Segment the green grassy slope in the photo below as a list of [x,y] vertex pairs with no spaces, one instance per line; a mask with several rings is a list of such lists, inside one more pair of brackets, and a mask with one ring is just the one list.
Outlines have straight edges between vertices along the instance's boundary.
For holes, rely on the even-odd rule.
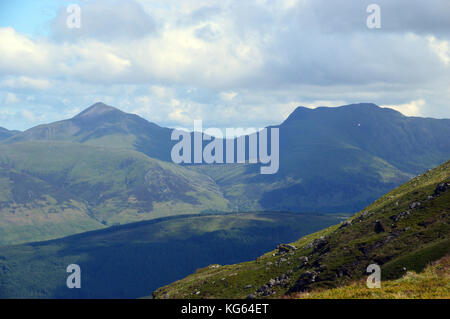
[[300,293],[293,296],[294,298],[305,299],[383,299],[450,299],[450,255],[446,256],[428,265],[423,272],[418,273],[414,271],[410,271],[400,279],[383,281],[380,289],[371,289],[367,287],[364,280],[340,287],[332,289],[319,289],[309,292]]
[[28,142],[0,145],[0,240],[0,244],[6,244],[41,240],[64,236],[109,225],[125,223],[179,214],[197,213],[207,210],[227,211],[228,207],[227,201],[210,178],[180,166],[152,159],[137,151],[83,145],[78,143],[33,141]]
[[[148,291],[186,276],[197,268],[212,264],[233,263],[252,259],[281,242],[293,240],[298,237],[343,220],[340,216],[285,213],[251,213],[212,215],[178,216],[129,224],[85,233],[51,241],[11,246],[0,247],[0,298],[133,298],[145,295]],[[66,267],[73,263],[80,265],[82,272],[82,289],[67,289],[66,284]]]
[[450,161],[413,179],[383,196],[344,223],[333,226],[313,234],[308,235],[293,243],[297,249],[282,253],[276,250],[261,256],[254,261],[212,269],[204,268],[181,280],[154,291],[155,298],[245,298],[249,296],[256,297],[277,297],[288,294],[320,288],[334,287],[365,276],[365,268],[374,262],[382,267],[382,279],[393,279],[401,277],[408,270],[420,271],[430,262],[438,259],[450,252]]

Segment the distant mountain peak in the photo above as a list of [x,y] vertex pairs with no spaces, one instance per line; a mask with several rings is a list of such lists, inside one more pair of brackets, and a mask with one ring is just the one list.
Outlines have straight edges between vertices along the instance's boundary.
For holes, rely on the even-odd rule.
[[103,115],[110,112],[123,112],[118,109],[114,107],[105,104],[105,103],[101,102],[97,102],[86,109],[74,117],[74,118],[78,118],[95,117],[101,115]]
[[298,106],[288,117],[283,123],[283,124],[291,122],[299,119],[303,119],[308,118],[311,116],[316,116],[319,114],[324,114],[321,112],[338,112],[346,110],[351,112],[358,113],[376,112],[379,110],[387,110],[373,103],[356,103],[354,104],[344,105],[336,107],[320,106],[314,108],[310,108],[302,106]]

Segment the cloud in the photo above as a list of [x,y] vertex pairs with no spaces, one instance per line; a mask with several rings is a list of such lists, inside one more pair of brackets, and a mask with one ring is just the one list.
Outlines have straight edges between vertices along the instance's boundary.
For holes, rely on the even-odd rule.
[[[247,126],[260,127],[281,122],[296,106],[335,106],[349,103],[368,102],[396,107],[407,115],[450,117],[450,93],[449,50],[450,32],[449,7],[446,0],[432,0],[427,2],[400,0],[396,1],[380,0],[382,29],[368,29],[366,25],[366,7],[371,1],[278,0],[220,1],[200,0],[168,1],[162,0],[125,2],[96,0],[89,1],[81,0],[82,29],[68,29],[65,23],[68,14],[63,6],[51,24],[51,33],[47,37],[27,35],[18,32],[12,27],[0,28],[0,101],[4,102],[0,107],[11,112],[2,118],[0,125],[12,124],[23,129],[25,125],[40,124],[37,116],[22,123],[21,109],[28,110],[35,114],[43,113],[48,121],[57,120],[100,100],[128,111],[137,113],[158,124],[172,126],[183,125],[195,118],[202,118],[211,126]],[[9,92],[22,102],[11,110],[5,102]]]
[[156,26],[155,22],[151,16],[142,9],[144,8],[134,1],[115,1],[96,0],[92,1],[84,1],[80,3],[80,12],[81,28],[69,28],[67,25],[67,20],[70,14],[65,6],[61,8],[52,23],[52,34],[54,38],[60,41],[72,41],[82,38],[93,38],[107,41],[108,40],[120,38],[126,39],[143,37],[156,31]]
[[8,88],[21,89],[28,89],[28,88],[32,89],[43,90],[48,89],[51,87],[51,83],[49,80],[40,78],[33,78],[25,76],[20,76],[18,77],[10,77],[0,81],[0,87]]
[[226,101],[230,101],[234,99],[232,98],[234,98],[239,94],[236,92],[230,91],[228,92],[224,92],[220,93],[221,98]]
[[400,112],[404,115],[407,116],[421,116],[422,114],[422,109],[426,106],[426,102],[423,98],[418,100],[412,101],[408,103],[397,105],[384,105],[381,107],[391,108]]
[[36,119],[35,115],[30,111],[28,110],[23,110],[22,109],[21,114],[26,120],[31,121],[35,121]]
[[51,56],[48,48],[44,43],[30,39],[25,36],[18,33],[11,27],[4,28],[0,28],[0,74],[39,74],[43,72],[47,73],[51,65]]
[[6,94],[5,100],[5,104],[14,104],[19,102],[19,98],[13,93],[10,93],[10,92]]
[[450,64],[450,48],[449,41],[444,40],[440,41],[433,36],[428,36],[427,38],[429,42],[429,44],[431,48],[439,57],[443,63],[447,66]]

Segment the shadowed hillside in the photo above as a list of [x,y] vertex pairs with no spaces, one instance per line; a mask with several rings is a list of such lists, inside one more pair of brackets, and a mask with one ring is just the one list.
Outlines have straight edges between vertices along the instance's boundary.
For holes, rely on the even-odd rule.
[[[186,276],[197,268],[214,263],[233,263],[251,259],[280,242],[293,240],[300,236],[335,223],[342,219],[338,216],[283,213],[263,213],[181,216],[141,222],[99,230],[51,241],[12,246],[0,247],[0,298],[135,298],[145,295],[148,291]],[[66,267],[74,262],[82,268],[82,289],[67,289],[66,284],[67,274]]]

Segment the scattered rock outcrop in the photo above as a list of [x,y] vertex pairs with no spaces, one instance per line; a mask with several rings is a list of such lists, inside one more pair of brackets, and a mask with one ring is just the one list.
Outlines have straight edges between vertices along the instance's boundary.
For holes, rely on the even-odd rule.
[[380,220],[376,220],[375,223],[374,231],[378,234],[378,233],[385,232],[385,230]]
[[417,202],[412,202],[409,206],[410,209],[413,209],[418,207],[422,204],[421,203],[420,201],[415,201]]
[[297,249],[298,248],[294,246],[289,244],[281,244],[277,246],[278,251],[277,251],[276,255],[279,255],[287,253],[291,251],[293,251]]
[[398,214],[399,215],[394,215],[390,217],[394,222],[398,222],[401,219],[408,219],[410,214],[410,211],[404,211]]
[[438,196],[442,193],[446,191],[450,188],[450,184],[449,182],[445,182],[437,185],[434,191],[434,196]]
[[323,236],[320,237],[320,238],[313,240],[314,241],[310,243],[305,246],[306,249],[311,249],[312,247],[314,252],[319,250],[326,246],[328,244],[328,240]]
[[270,279],[265,285],[263,285],[256,290],[255,294],[250,294],[252,295],[247,296],[247,298],[252,299],[251,297],[260,296],[269,296],[275,293],[274,288],[276,287],[280,287],[284,288],[288,287],[290,275],[292,274],[292,270],[291,270],[286,273],[274,279]]
[[350,221],[345,221],[340,225],[339,229],[341,229],[351,225],[353,223]]
[[318,274],[316,271],[306,271],[300,275],[298,279],[292,287],[291,286],[290,292],[299,292],[307,290],[310,285],[316,281]]

